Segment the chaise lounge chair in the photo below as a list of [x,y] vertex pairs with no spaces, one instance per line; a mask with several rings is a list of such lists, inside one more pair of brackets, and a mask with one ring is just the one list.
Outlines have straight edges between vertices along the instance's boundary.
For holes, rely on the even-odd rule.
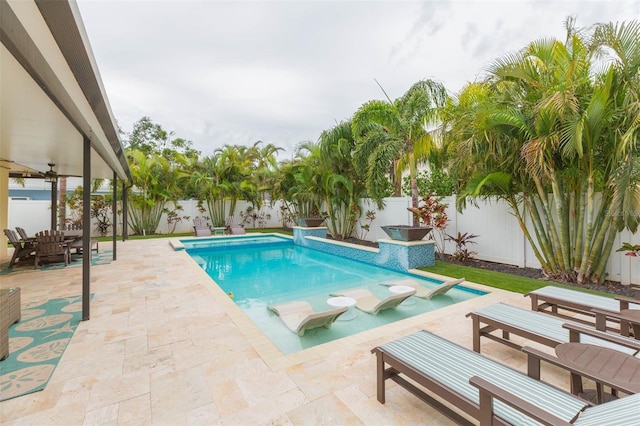
[[[574,318],[560,312],[559,309],[582,314],[592,317],[596,316],[592,310],[597,309],[601,311],[606,311],[619,314],[621,309],[640,309],[640,301],[632,298],[624,297],[609,298],[554,286],[546,286],[524,295],[531,298],[531,309],[535,311],[540,311],[589,324],[595,323]],[[599,321],[597,325],[599,329],[605,330],[606,322]],[[628,333],[628,329],[623,331]]]
[[405,286],[413,288],[416,290],[415,296],[424,299],[430,299],[435,296],[444,294],[452,288],[465,281],[464,277],[459,279],[449,280],[442,283],[431,289],[427,288],[416,281],[411,279],[405,279],[392,281],[381,283],[383,285],[391,287],[392,286]]
[[245,228],[238,221],[235,216],[232,216],[227,219],[227,230],[229,234],[234,235],[241,235],[246,233]]
[[[420,331],[377,347],[371,351],[377,355],[377,398],[380,403],[385,404],[385,380],[391,379],[425,402],[433,406],[458,424],[472,424],[467,418],[454,411],[451,406],[479,421],[482,426],[495,424],[510,425],[531,425],[535,424],[560,425],[601,425],[605,424],[634,425],[640,423],[640,393],[596,406],[559,389],[530,377],[499,363],[425,331]],[[439,397],[444,403],[435,400],[430,393]]]
[[[481,336],[517,349],[522,348],[510,339],[510,333],[550,347],[555,347],[560,344],[570,342],[570,334],[569,329],[581,329],[585,335],[581,338],[581,342],[595,345],[608,347],[633,356],[640,354],[640,341],[616,334],[608,333],[584,327],[579,322],[571,321],[517,307],[503,303],[497,303],[467,314],[473,321],[473,349],[477,352],[481,351],[480,342]],[[498,330],[501,331],[501,335],[490,334]]]
[[206,236],[210,236],[212,235],[211,230],[207,222],[204,218],[196,217],[193,221],[193,227],[195,234],[196,237]]
[[294,301],[277,305],[269,306],[268,309],[272,311],[280,317],[283,322],[292,332],[296,333],[300,336],[303,336],[306,330],[320,327],[329,328],[334,321],[341,315],[347,311],[348,307],[341,307],[320,312],[316,312],[308,302],[304,301]]
[[392,294],[384,299],[380,299],[374,295],[367,289],[352,289],[338,292],[330,295],[333,296],[342,296],[352,298],[356,300],[356,308],[362,311],[376,316],[380,311],[387,309],[396,307],[406,299],[416,294],[416,290],[414,289],[405,293]]
[[12,269],[15,263],[25,261],[31,260],[35,249],[34,245],[30,242],[21,242],[16,232],[10,229],[4,229],[4,232],[14,249],[13,255],[8,265],[8,269]]

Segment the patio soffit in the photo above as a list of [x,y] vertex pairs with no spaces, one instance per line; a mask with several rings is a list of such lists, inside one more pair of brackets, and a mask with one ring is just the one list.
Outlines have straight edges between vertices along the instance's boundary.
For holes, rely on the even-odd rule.
[[91,143],[91,177],[96,178],[112,178],[115,171],[120,179],[130,181],[130,172],[88,40],[75,2],[59,1],[17,1],[0,0],[0,112],[0,167],[9,169],[11,176],[37,176],[49,169],[48,163],[55,163],[54,170],[61,176],[81,176],[83,171],[83,146],[85,138]]

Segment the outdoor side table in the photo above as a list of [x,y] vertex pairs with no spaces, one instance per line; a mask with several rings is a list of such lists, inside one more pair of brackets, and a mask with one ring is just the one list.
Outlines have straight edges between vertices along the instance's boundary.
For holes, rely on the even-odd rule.
[[[389,287],[389,291],[394,294],[401,294],[410,292],[416,290],[412,287],[400,285],[396,285],[398,286],[393,286]],[[415,305],[416,302],[413,297],[410,297],[406,299],[401,303],[400,302],[400,306],[406,306]]]
[[[589,344],[572,342],[558,345],[555,349],[557,357],[570,366],[574,367],[596,382],[596,402],[601,404],[605,400],[603,385],[611,387],[613,396],[619,391],[631,394],[640,392],[640,359],[609,348]],[[579,374],[571,372],[571,390],[573,394],[586,396],[582,386],[582,378]]]
[[224,235],[226,230],[226,227],[214,227],[212,228],[213,232],[213,235]]
[[0,289],[0,360],[7,358],[9,354],[8,339],[8,331],[10,326],[20,320],[21,316],[20,288],[10,288],[8,289]]
[[347,307],[348,311],[339,316],[336,320],[339,321],[348,321],[353,319],[357,316],[354,308],[356,304],[356,300],[349,297],[339,296],[337,297],[332,297],[327,300],[327,304],[332,307],[336,308],[341,307]]

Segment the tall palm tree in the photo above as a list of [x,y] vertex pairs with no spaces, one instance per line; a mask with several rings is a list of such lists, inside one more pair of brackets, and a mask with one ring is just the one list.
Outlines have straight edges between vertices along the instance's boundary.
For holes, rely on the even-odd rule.
[[162,213],[167,201],[177,199],[178,193],[178,171],[163,157],[157,154],[147,156],[143,151],[133,150],[127,153],[129,159],[133,185],[132,192],[129,198],[131,207],[128,211],[128,219],[134,231],[139,234],[150,234],[155,233],[160,221]]
[[[466,185],[459,195],[462,205],[467,197],[499,196],[508,202],[547,274],[579,283],[603,280],[605,267],[617,234],[625,225],[634,232],[638,224],[636,210],[639,199],[640,168],[636,147],[639,135],[638,80],[640,29],[637,23],[598,25],[592,34],[576,29],[573,20],[567,22],[567,37],[564,42],[549,39],[532,42],[520,52],[500,58],[489,68],[490,78],[485,84],[468,85],[445,117],[456,152],[452,165]],[[530,216],[534,233],[530,233],[524,215]]]
[[255,169],[252,175],[254,180],[257,191],[259,195],[256,199],[257,207],[260,208],[265,202],[267,196],[271,191],[278,168],[277,158],[276,156],[278,152],[283,150],[283,148],[278,147],[271,143],[261,146],[262,142],[259,141],[254,144],[255,151],[254,160],[253,160]]
[[389,179],[393,184],[393,195],[401,196],[401,175],[404,170],[409,169],[411,185],[412,207],[418,208],[417,165],[426,159],[434,143],[430,127],[436,125],[439,111],[446,99],[446,90],[441,83],[431,80],[423,80],[416,83],[401,97],[393,101],[372,100],[361,106],[352,118],[352,131],[357,144],[354,154],[354,159],[357,170],[364,179],[368,195],[380,205],[384,197],[389,195]]
[[343,121],[330,129],[323,131],[319,139],[320,147],[320,166],[322,187],[320,187],[324,200],[324,205],[327,210],[329,230],[334,237],[341,239],[349,238],[353,233],[361,212],[360,199],[364,192],[364,186],[355,169],[352,156],[356,145],[351,128],[351,122]]
[[242,199],[255,202],[258,196],[257,188],[251,177],[256,150],[251,147],[232,145],[226,145],[216,150],[212,156],[205,157],[190,166],[188,170],[183,173],[183,178],[189,182],[188,186],[193,189],[199,199],[205,201],[214,226],[219,227],[224,226],[228,217],[233,214],[238,200]]

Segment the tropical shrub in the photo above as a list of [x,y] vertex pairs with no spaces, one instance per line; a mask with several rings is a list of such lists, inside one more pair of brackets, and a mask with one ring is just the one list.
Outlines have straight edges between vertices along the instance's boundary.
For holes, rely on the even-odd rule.
[[478,252],[470,251],[467,247],[468,244],[477,244],[472,240],[478,237],[478,235],[466,233],[462,233],[458,232],[456,236],[452,236],[446,233],[447,240],[453,241],[455,243],[456,247],[452,256],[456,261],[464,262],[468,260]]

